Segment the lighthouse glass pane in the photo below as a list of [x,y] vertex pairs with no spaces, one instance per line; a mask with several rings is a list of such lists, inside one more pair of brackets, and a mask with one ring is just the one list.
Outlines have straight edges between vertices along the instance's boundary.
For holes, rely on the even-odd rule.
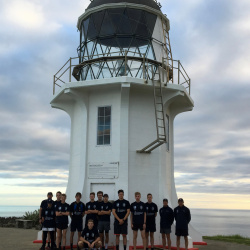
[[98,107],[98,118],[97,135],[97,145],[110,145],[111,126],[111,106],[107,106],[103,107]]

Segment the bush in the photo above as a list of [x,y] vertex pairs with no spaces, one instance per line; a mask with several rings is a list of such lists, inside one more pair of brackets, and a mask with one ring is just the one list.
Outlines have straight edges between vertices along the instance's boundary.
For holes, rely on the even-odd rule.
[[33,222],[33,226],[39,225],[39,210],[40,209],[36,210],[33,212],[25,212],[24,216],[23,214],[23,219],[28,220],[32,220]]

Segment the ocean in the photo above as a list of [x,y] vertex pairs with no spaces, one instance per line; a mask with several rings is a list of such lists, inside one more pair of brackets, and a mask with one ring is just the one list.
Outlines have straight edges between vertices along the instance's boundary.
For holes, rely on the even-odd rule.
[[[220,234],[223,235],[227,235],[238,234],[243,236],[250,237],[250,210],[231,210],[209,209],[190,209],[191,213],[191,218],[192,216],[191,222],[195,229],[196,229],[202,233],[202,235],[211,236]],[[32,212],[40,207],[36,206],[0,206],[0,217],[10,217],[12,216],[19,217],[23,216],[27,211]]]

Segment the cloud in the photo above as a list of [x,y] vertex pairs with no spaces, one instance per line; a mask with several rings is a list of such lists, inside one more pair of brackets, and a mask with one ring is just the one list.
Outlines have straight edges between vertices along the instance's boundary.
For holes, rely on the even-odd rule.
[[[250,52],[249,45],[250,41],[249,16],[250,2],[246,0],[232,1],[222,1],[182,0],[170,1],[162,0],[162,11],[167,14],[171,24],[170,37],[174,59],[180,59],[191,78],[191,96],[196,104],[193,111],[178,115],[174,121],[175,159],[175,169],[177,192],[192,194],[199,190],[199,194],[249,194],[250,130],[250,118],[249,114],[250,100],[249,82],[250,76],[249,66]],[[48,187],[53,188],[65,187],[68,174],[70,143],[70,119],[66,113],[51,108],[49,104],[52,96],[52,84],[53,76],[70,57],[76,56],[80,33],[76,29],[77,18],[84,12],[90,2],[79,0],[73,1],[59,0],[52,1],[20,0],[1,1],[0,18],[1,24],[0,31],[0,122],[0,180],[7,181],[10,197],[6,202],[12,202],[16,191],[26,193],[32,190],[38,197],[36,201],[46,194]],[[26,199],[24,194],[20,202]],[[5,189],[2,183],[0,190]],[[38,179],[41,185],[37,185]]]

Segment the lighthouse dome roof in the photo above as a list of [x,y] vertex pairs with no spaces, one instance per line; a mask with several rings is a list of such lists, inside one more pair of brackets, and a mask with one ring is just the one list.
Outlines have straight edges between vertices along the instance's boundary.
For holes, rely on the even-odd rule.
[[100,5],[107,4],[124,3],[124,2],[127,3],[138,4],[145,5],[154,9],[159,10],[160,10],[160,8],[157,3],[153,0],[92,0],[92,1],[89,5],[87,9],[89,9],[100,6]]

